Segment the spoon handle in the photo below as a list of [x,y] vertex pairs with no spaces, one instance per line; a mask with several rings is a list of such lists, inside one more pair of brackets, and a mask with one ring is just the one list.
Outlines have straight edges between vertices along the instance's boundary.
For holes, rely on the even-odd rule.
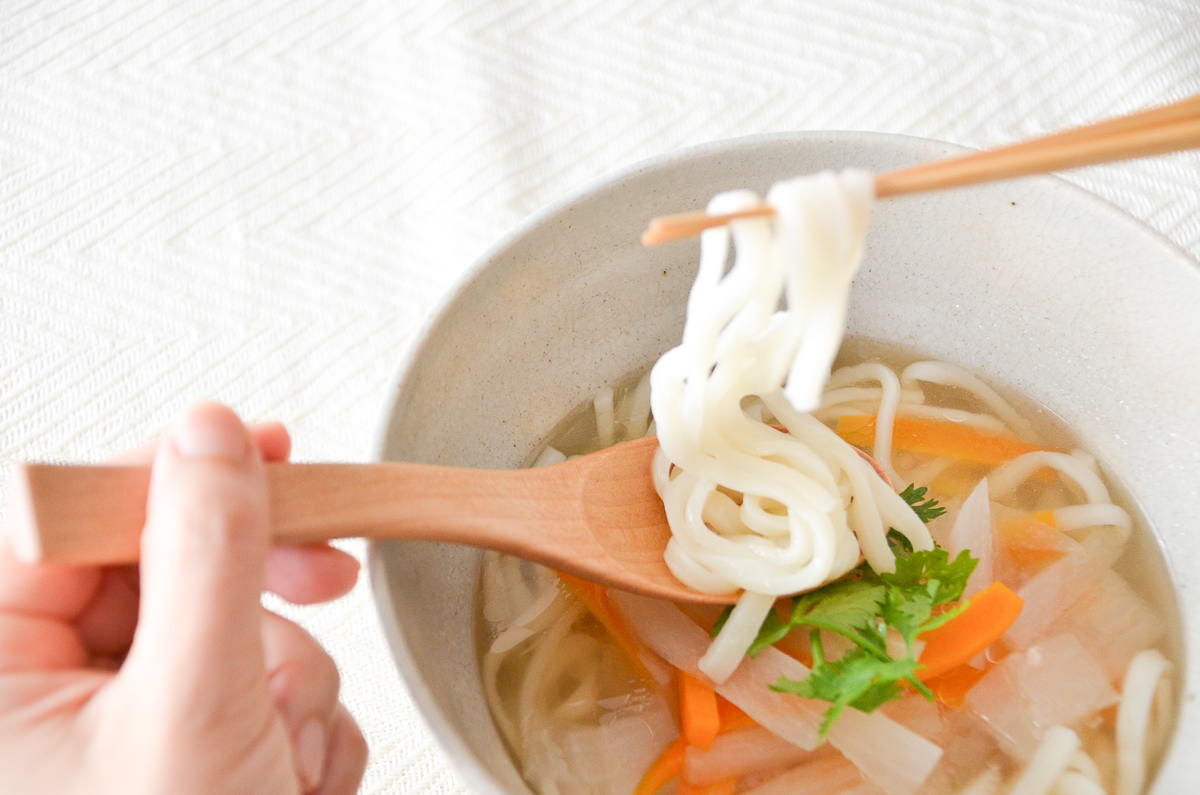
[[[437,540],[522,552],[542,539],[538,528],[579,526],[582,510],[575,467],[558,467],[554,470],[481,470],[403,463],[359,464],[305,464],[266,463],[274,544],[304,544],[351,536]],[[9,534],[14,552],[29,562],[64,564],[111,564],[137,561],[151,471],[145,466],[24,464],[17,467],[10,488]]]

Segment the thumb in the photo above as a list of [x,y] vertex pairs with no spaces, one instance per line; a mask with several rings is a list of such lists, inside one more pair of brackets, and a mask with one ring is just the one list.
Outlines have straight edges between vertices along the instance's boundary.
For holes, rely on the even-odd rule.
[[158,451],[153,465],[141,551],[141,600],[138,624],[125,667],[135,676],[170,677],[170,691],[184,699],[237,697],[265,680],[259,608],[269,541],[268,499],[262,463],[245,427],[232,411],[217,403],[195,405],[173,426]]

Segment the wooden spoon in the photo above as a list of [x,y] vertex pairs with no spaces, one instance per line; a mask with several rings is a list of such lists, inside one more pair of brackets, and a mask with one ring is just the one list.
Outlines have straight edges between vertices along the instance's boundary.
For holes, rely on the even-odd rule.
[[[653,487],[649,469],[658,441],[648,436],[550,467],[510,470],[484,470],[405,463],[353,464],[267,464],[274,544],[303,544],[345,537],[452,542],[506,552],[616,588],[675,601],[730,604],[737,595],[714,596],[693,591],[673,577],[662,558],[670,534],[662,504]],[[52,564],[113,564],[138,560],[150,472],[149,467],[24,464],[17,467],[11,487],[9,524],[12,547],[24,561]]]

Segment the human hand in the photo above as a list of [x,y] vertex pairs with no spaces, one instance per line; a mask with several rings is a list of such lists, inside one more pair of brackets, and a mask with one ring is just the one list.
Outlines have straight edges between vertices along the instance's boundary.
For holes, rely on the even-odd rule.
[[356,790],[366,764],[366,745],[349,712],[338,702],[339,678],[334,662],[305,630],[260,606],[260,594],[266,588],[297,604],[334,599],[352,588],[359,568],[355,559],[326,545],[270,548],[267,490],[262,460],[287,460],[291,442],[284,427],[273,423],[247,430],[230,410],[215,404],[201,404],[188,411],[157,446],[126,456],[126,463],[153,463],[140,565],[112,567],[29,567],[17,562],[0,537],[0,765],[4,793],[179,793],[313,793],[339,795]]

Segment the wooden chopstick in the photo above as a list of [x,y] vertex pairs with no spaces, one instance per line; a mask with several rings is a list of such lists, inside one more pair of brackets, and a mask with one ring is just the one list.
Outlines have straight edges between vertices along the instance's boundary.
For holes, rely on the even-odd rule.
[[[1127,159],[1200,148],[1200,94],[1171,104],[987,151],[956,156],[878,175],[875,181],[876,198],[884,198],[1013,178]],[[773,208],[764,204],[731,214],[712,216],[701,211],[653,218],[642,236],[643,245],[651,245],[692,236],[708,228],[723,225],[739,218],[768,217],[774,214]]]
[[[880,175],[876,179],[876,196],[880,198],[969,185],[1158,154],[1200,147],[1200,97],[1189,100],[1199,106],[1188,115],[1136,124],[1117,124],[1098,133],[1082,128],[993,150],[954,157]],[[1127,121],[1123,118],[1104,123]]]

